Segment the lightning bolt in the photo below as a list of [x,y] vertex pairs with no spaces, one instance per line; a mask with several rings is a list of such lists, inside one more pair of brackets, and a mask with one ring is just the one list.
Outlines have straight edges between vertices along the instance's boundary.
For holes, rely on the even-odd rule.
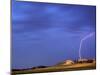
[[82,59],[81,53],[81,49],[83,41],[84,41],[89,38],[91,37],[96,33],[94,32],[90,33],[89,35],[87,35],[81,39],[79,49],[79,59]]

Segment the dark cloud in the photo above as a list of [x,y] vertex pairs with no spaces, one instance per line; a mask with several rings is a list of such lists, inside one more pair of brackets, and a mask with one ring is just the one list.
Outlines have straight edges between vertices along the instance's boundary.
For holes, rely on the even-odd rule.
[[[95,32],[96,20],[96,7],[94,6],[86,6],[76,5],[58,4],[43,3],[35,2],[14,2],[13,0],[12,5],[12,38],[13,36],[12,43],[12,47],[13,51],[12,58],[13,68],[22,68],[34,66],[45,65],[52,65],[60,61],[67,59],[78,59],[78,52],[80,41],[82,38],[92,32]],[[88,49],[93,49],[92,56],[96,56],[95,55],[93,52],[95,51],[95,39],[93,39],[91,43],[92,43],[92,48],[89,48],[88,45],[83,49],[87,50]],[[95,36],[96,35],[92,36],[95,37]],[[87,49],[84,49],[86,48],[87,46]],[[88,51],[87,53],[89,53]],[[86,54],[85,56],[87,56]],[[24,66],[21,66],[22,65]]]

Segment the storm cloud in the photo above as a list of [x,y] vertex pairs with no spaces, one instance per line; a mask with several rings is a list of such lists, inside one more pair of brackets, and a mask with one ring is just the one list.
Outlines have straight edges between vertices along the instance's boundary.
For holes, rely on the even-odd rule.
[[[77,5],[65,4],[44,3],[36,2],[24,2],[12,1],[12,67],[15,68],[25,68],[34,66],[45,65],[53,65],[64,60],[69,59],[78,59],[78,52],[80,41],[82,38],[92,32],[95,32],[96,24],[96,7],[94,6]],[[82,55],[87,58],[95,58],[95,34],[94,36],[89,39],[91,40],[85,40],[86,44],[82,47]],[[90,56],[88,56],[90,52],[91,52]]]

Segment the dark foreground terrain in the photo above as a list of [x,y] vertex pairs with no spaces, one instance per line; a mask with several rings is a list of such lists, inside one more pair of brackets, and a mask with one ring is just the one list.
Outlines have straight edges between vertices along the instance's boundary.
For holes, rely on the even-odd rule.
[[25,74],[34,73],[38,73],[51,72],[65,71],[70,71],[81,70],[85,70],[96,69],[96,63],[74,63],[76,64],[66,65],[59,65],[48,67],[42,67],[30,69],[17,70],[13,70],[12,73],[12,75],[21,74]]

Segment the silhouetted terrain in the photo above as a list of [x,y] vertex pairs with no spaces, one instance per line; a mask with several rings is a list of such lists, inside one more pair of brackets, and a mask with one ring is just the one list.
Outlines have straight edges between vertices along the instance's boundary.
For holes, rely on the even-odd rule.
[[39,66],[25,69],[13,69],[12,71],[12,75],[20,74],[24,74],[35,73],[39,73],[48,72],[52,72],[65,71],[70,71],[79,70],[83,70],[96,69],[96,61],[95,60],[91,60],[84,59],[75,61],[69,60],[67,60],[63,62],[61,62],[53,66]]

